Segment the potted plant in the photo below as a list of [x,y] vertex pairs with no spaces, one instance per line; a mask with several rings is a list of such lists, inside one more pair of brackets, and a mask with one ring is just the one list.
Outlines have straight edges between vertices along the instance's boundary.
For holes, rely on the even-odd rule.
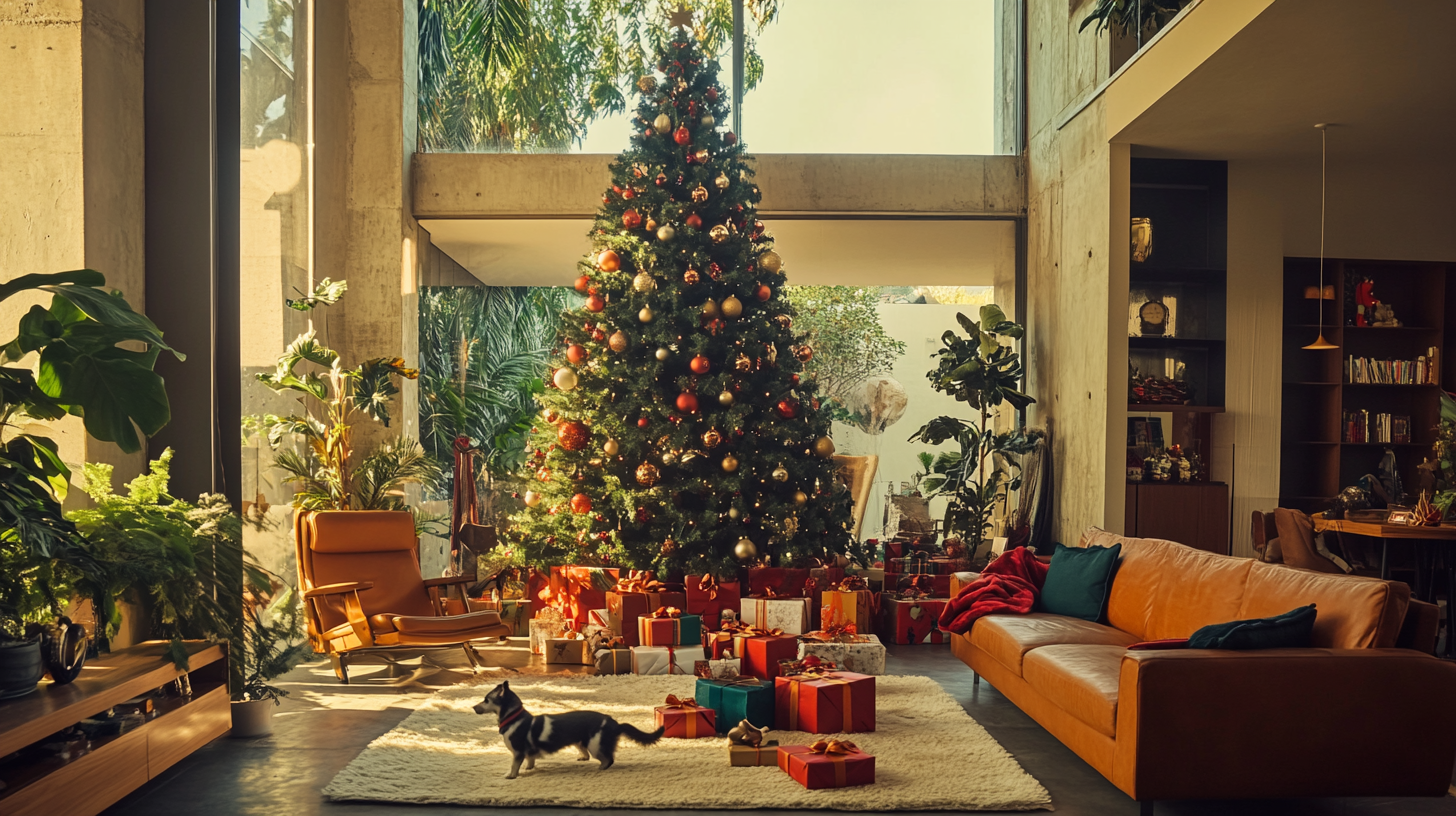
[[149,319],[133,311],[121,295],[104,290],[105,277],[92,269],[59,273],[22,275],[0,285],[0,302],[25,292],[50,294],[50,306],[35,305],[20,319],[16,335],[0,349],[0,389],[0,698],[29,693],[41,677],[41,634],[27,633],[27,624],[47,624],[57,619],[66,596],[63,573],[103,580],[102,568],[87,541],[61,511],[70,476],[53,440],[31,432],[32,422],[58,420],[69,414],[81,417],[88,435],[115,443],[124,453],[140,450],[139,433],[153,435],[171,419],[163,380],[152,369],[164,349],[183,359],[163,341],[162,334]]
[[935,389],[966,403],[979,413],[973,422],[950,416],[935,417],[909,438],[936,446],[953,440],[959,449],[938,454],[923,485],[929,498],[942,494],[949,498],[945,519],[946,537],[959,536],[967,547],[967,556],[974,558],[984,540],[997,504],[1004,501],[1008,492],[1021,486],[1019,457],[1033,448],[1034,442],[1021,428],[998,433],[992,426],[993,410],[1005,403],[1019,410],[1036,401],[1018,389],[1023,367],[1017,354],[1001,340],[1022,338],[1023,327],[1007,319],[1000,307],[993,304],[980,307],[979,322],[957,313],[958,322],[968,337],[963,339],[950,329],[943,334],[938,366],[926,374]]
[[245,566],[244,641],[232,651],[243,667],[243,686],[232,702],[232,736],[242,738],[266,736],[273,732],[272,714],[288,692],[269,683],[296,666],[312,653],[304,637],[303,618],[296,591],[285,581],[254,563]]

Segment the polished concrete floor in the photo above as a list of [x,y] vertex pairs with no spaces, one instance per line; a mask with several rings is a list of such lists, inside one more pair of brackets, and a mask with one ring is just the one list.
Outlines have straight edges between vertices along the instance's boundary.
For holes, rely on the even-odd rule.
[[[295,670],[279,684],[291,693],[277,713],[274,736],[249,740],[222,738],[186,759],[109,810],[106,816],[177,816],[181,814],[327,816],[395,816],[408,813],[511,812],[541,816],[583,813],[576,810],[439,807],[325,802],[318,792],[373,739],[389,730],[409,714],[413,705],[439,688],[469,678],[463,655],[453,651],[388,666],[357,666],[351,686],[337,684],[326,662],[312,663]],[[887,671],[896,674],[918,674],[934,678],[1050,791],[1056,812],[1069,816],[1135,816],[1140,808],[983,681],[974,687],[970,671],[943,646],[891,647]],[[1157,803],[1158,816],[1210,816],[1214,814],[1354,816],[1393,814],[1456,816],[1456,797],[1435,799],[1339,799],[1238,802],[1197,801]],[[544,669],[520,646],[486,651],[489,665],[508,678],[516,673],[539,673]],[[583,782],[601,788],[608,802],[610,783],[593,778]],[[595,810],[599,814],[641,812],[626,810]]]

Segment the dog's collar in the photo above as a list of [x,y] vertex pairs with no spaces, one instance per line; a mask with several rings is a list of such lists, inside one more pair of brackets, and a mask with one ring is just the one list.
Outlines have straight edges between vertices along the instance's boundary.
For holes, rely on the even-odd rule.
[[501,719],[498,724],[498,728],[501,733],[504,733],[509,724],[521,716],[524,712],[524,708],[522,707],[517,709],[508,716]]

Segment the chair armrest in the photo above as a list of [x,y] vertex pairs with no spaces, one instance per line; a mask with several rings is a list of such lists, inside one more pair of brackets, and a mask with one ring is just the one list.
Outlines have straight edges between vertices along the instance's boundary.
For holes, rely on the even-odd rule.
[[1113,782],[1138,799],[1219,798],[1277,798],[1315,796],[1445,795],[1456,756],[1456,711],[1448,703],[1456,694],[1456,665],[1407,649],[1313,649],[1128,651],[1123,656],[1120,669]]
[[322,586],[305,591],[302,597],[309,599],[366,590],[370,589],[375,585],[371,582],[349,582]]
[[446,586],[457,584],[473,583],[478,579],[474,573],[469,575],[453,576],[448,576],[432,579],[426,579],[423,585],[427,588]]

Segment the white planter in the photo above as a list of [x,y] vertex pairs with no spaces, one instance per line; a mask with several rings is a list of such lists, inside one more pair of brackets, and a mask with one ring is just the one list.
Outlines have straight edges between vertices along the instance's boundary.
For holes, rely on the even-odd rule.
[[273,731],[273,714],[276,704],[271,700],[250,700],[231,702],[232,722],[231,736],[241,738],[261,737],[271,735]]

